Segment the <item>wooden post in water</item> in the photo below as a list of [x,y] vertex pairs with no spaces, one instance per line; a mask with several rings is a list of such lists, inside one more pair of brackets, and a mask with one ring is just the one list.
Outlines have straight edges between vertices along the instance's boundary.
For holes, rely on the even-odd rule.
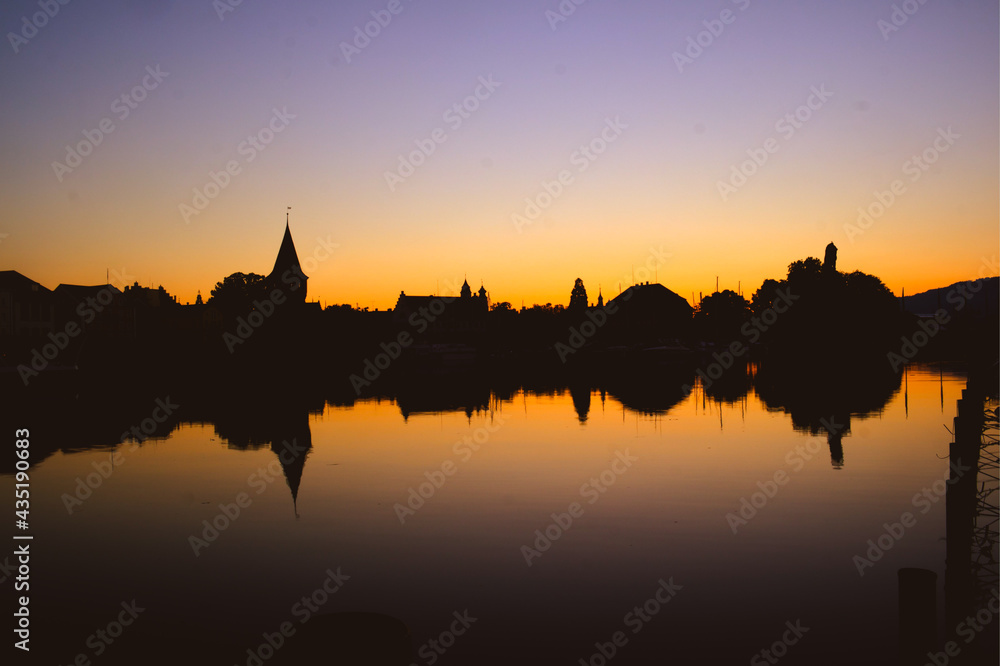
[[971,377],[967,388],[962,390],[962,398],[958,401],[957,414],[954,420],[954,442],[950,443],[949,454],[950,473],[946,489],[946,545],[945,604],[946,640],[955,633],[957,625],[971,612],[974,616],[974,580],[972,566],[973,531],[976,517],[977,483],[983,416],[983,404],[980,393],[973,389]]
[[911,568],[899,568],[898,573],[899,656],[899,666],[920,666],[925,662],[927,653],[934,650],[936,643],[936,620],[937,616],[936,599],[936,573],[927,569]]

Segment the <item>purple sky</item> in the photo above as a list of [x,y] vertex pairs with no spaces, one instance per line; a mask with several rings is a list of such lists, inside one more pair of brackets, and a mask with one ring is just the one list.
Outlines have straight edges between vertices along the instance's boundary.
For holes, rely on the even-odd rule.
[[[18,0],[3,5],[0,114],[6,220],[0,223],[0,262],[45,284],[102,282],[107,267],[168,288],[185,302],[233,271],[268,272],[280,240],[287,205],[300,255],[313,256],[309,298],[390,307],[400,289],[426,294],[468,274],[470,284],[483,278],[494,300],[565,301],[575,277],[606,294],[661,247],[655,278],[684,296],[721,286],[751,291],[795,259],[820,255],[831,239],[840,247],[841,269],[871,272],[909,293],[975,276],[998,247],[998,3],[927,0],[893,33],[878,27],[893,14],[893,2],[619,2],[588,0],[552,29],[556,0],[485,2],[419,0],[269,3],[247,0],[221,16],[213,2],[70,2],[25,42],[16,38],[40,4]],[[771,138],[778,150],[724,200],[719,184]],[[400,11],[347,63],[341,45],[391,4]],[[904,191],[862,234],[845,229],[898,178]],[[724,11],[729,22],[681,72],[674,56]],[[108,118],[115,128],[70,172],[54,166]],[[230,160],[239,170],[201,212],[183,213]],[[804,104],[814,88],[832,92],[792,134],[778,122]],[[147,78],[147,67],[167,73],[125,117],[120,98]],[[527,219],[528,207],[564,169],[571,179],[536,219]],[[411,176],[386,179],[418,143],[435,147]],[[270,125],[281,129],[261,151],[243,142]],[[906,162],[929,149],[936,160],[926,171],[907,172]],[[447,110],[476,94],[481,95],[465,118]],[[606,149],[591,161],[575,151],[594,140]],[[616,118],[620,130],[608,142],[597,139]],[[955,139],[934,148],[935,138],[949,126]],[[338,246],[327,259],[321,241]]]

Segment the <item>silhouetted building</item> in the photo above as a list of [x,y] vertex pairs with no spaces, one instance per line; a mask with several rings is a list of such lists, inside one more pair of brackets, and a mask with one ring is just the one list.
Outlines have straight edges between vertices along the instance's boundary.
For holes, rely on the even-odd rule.
[[287,221],[286,228],[272,271],[266,276],[265,281],[268,290],[279,289],[284,293],[289,303],[306,304],[307,284],[308,277],[303,273]]
[[51,291],[38,283],[13,270],[0,271],[0,336],[29,336],[44,335],[54,331],[56,324],[56,300]]
[[832,241],[826,246],[823,270],[831,273],[836,272],[837,252],[837,248]]
[[85,285],[59,284],[53,292],[57,306],[57,317],[60,323],[75,321],[80,325],[84,332],[123,337],[132,337],[135,331],[133,311],[126,305],[122,292],[111,284]]
[[571,293],[567,310],[582,310],[588,307],[589,303],[585,286],[581,278],[576,278]]
[[690,329],[693,309],[684,298],[662,285],[648,282],[631,286],[606,304],[606,309],[615,313],[608,317],[608,327],[622,342],[643,342],[666,338],[678,338],[687,335]]
[[484,331],[489,310],[489,294],[483,285],[474,296],[466,280],[461,288],[459,297],[423,296],[410,296],[401,291],[393,311],[392,318],[395,326],[415,329],[418,334],[426,331],[437,333],[453,333],[473,331]]
[[173,306],[178,304],[175,296],[170,295],[161,284],[156,290],[149,287],[141,287],[137,281],[130,286],[126,286],[123,293],[125,297],[125,301],[131,305],[144,305],[152,308]]

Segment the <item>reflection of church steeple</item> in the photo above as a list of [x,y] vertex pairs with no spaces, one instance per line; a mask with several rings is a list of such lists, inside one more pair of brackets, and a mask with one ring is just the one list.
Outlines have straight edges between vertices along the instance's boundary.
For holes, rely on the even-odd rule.
[[294,421],[288,424],[293,426],[287,431],[287,436],[279,442],[277,439],[273,440],[270,448],[277,455],[293,500],[293,508],[297,518],[297,497],[306,460],[312,447],[311,434],[308,419],[308,412],[303,411],[300,416],[295,417]]
[[581,424],[586,423],[590,409],[591,399],[591,393],[589,385],[571,384],[569,388],[571,396],[578,419]]
[[297,508],[298,493],[306,461],[313,444],[309,420],[311,414],[321,410],[322,401],[313,402],[309,397],[283,385],[280,390],[268,389],[258,386],[256,390],[248,390],[247,395],[220,394],[219,399],[204,416],[205,421],[214,422],[216,432],[227,444],[229,448],[241,450],[258,450],[266,446],[274,453],[281,467],[293,501],[293,508]]
[[306,459],[311,449],[311,442],[303,442],[296,437],[279,443],[273,443],[271,449],[277,455],[293,500],[293,509],[297,518],[297,498]]

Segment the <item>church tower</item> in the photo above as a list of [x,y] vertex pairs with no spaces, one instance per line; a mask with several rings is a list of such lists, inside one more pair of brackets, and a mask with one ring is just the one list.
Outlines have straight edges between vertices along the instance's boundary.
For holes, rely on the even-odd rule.
[[291,234],[289,225],[286,218],[286,229],[272,271],[265,279],[268,289],[280,289],[287,297],[289,301],[304,304],[306,299],[308,277],[302,272],[300,264]]
[[484,311],[488,311],[489,307],[489,300],[488,293],[483,284],[477,292],[477,296],[479,300],[479,307]]
[[826,247],[823,268],[824,272],[829,272],[831,273],[836,272],[837,248],[832,241]]

